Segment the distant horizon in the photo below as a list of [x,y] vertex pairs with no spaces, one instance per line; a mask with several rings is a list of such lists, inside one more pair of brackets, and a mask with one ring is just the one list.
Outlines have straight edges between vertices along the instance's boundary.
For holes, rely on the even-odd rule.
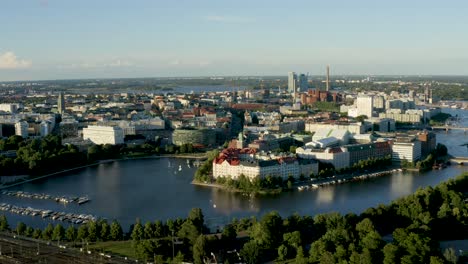
[[[32,82],[63,81],[98,80],[121,80],[144,79],[196,79],[219,78],[248,78],[246,77],[255,78],[260,78],[264,77],[269,78],[282,78],[287,79],[287,73],[283,75],[221,75],[189,76],[191,75],[183,76],[160,76],[132,77],[105,77],[87,78],[51,79],[34,79],[14,80],[10,80],[4,81],[0,80],[0,83]],[[405,78],[416,77],[420,78],[443,77],[467,77],[468,79],[468,74],[429,74],[425,75],[417,74],[374,74],[370,75],[364,74],[340,74],[332,75],[331,73],[331,82],[334,79],[340,79],[337,77],[378,77]],[[325,78],[326,76],[324,73],[323,75],[317,74],[308,74],[309,78],[313,77],[314,78],[322,77]],[[295,73],[302,73],[306,74],[306,72],[300,72],[296,71]]]

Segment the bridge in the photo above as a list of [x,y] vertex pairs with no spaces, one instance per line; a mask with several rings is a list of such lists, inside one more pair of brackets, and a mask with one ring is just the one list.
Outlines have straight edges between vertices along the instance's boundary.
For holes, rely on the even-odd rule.
[[453,163],[460,165],[466,165],[464,164],[468,165],[468,157],[453,157],[449,160],[452,164]]
[[451,126],[431,126],[432,130],[443,130],[447,131],[452,130],[461,130],[465,132],[466,134],[468,130],[468,127]]

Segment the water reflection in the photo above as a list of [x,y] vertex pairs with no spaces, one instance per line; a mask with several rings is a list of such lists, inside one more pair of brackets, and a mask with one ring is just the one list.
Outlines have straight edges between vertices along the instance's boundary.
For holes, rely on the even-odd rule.
[[394,196],[402,196],[409,193],[413,190],[413,177],[409,176],[406,172],[405,174],[398,172],[391,177],[391,181],[390,183],[391,187],[391,191]]
[[219,189],[212,189],[212,200],[209,201],[212,202],[212,206],[215,210],[217,212],[224,215],[230,215],[237,212],[244,212],[255,213],[259,212],[260,206],[259,199],[253,195],[249,195],[237,193],[230,192]]
[[325,187],[314,190],[317,193],[316,198],[316,204],[322,205],[326,205],[331,204],[334,200],[335,192],[335,188],[333,187]]

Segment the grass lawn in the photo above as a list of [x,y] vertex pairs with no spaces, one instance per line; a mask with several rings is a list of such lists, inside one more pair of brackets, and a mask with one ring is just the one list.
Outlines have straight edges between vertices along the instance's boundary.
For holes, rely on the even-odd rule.
[[136,259],[134,249],[132,246],[132,241],[130,240],[128,241],[116,241],[98,242],[89,246],[90,249],[100,251],[108,252],[125,257],[125,256],[131,258]]

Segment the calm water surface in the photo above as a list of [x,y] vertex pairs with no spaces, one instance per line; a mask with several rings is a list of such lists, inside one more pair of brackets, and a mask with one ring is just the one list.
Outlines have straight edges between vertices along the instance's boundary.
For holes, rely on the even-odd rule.
[[[55,195],[80,196],[87,196],[93,200],[80,206],[76,204],[62,205],[50,200],[37,200],[0,195],[0,201],[16,205],[76,213],[88,213],[109,219],[118,219],[125,229],[139,217],[142,221],[180,217],[185,217],[190,209],[194,207],[202,208],[209,225],[215,225],[228,221],[234,217],[238,217],[255,215],[260,216],[272,210],[277,210],[284,216],[294,213],[313,215],[333,211],[344,213],[352,212],[359,213],[369,207],[384,203],[388,203],[396,198],[410,194],[420,187],[433,186],[468,170],[468,166],[451,166],[447,169],[422,173],[398,173],[366,181],[326,187],[310,191],[284,193],[279,195],[254,197],[203,187],[190,185],[195,169],[191,163],[184,159],[173,159],[161,158],[115,162],[87,168],[70,173],[36,181],[12,188],[10,189]],[[437,135],[438,141],[448,145],[451,155],[468,157],[467,147],[461,145],[468,142],[468,136],[461,131],[454,131],[447,134],[442,132]],[[39,217],[23,216],[6,213],[11,225],[15,225],[18,220],[40,228],[49,222]],[[465,117],[464,123],[466,123],[466,110],[451,111]]]

